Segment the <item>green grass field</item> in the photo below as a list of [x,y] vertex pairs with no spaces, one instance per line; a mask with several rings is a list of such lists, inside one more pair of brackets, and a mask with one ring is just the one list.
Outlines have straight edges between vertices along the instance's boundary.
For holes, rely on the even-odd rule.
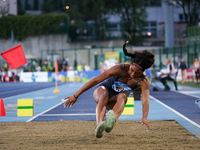
[[177,82],[178,85],[181,85],[188,86],[196,88],[200,88],[200,83],[190,82],[185,82],[183,85],[181,82]]

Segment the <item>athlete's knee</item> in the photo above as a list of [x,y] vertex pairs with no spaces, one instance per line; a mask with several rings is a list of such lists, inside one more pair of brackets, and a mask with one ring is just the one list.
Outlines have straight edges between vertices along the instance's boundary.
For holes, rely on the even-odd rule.
[[124,93],[120,93],[119,92],[117,101],[121,101],[122,102],[125,104],[127,99],[127,95]]
[[125,93],[119,93],[118,96],[120,99],[126,99],[126,97],[127,97]]
[[107,87],[106,89],[104,86],[101,86],[99,87],[94,91],[93,96],[93,97],[97,104],[98,102],[99,104],[99,101],[103,99],[107,99],[109,94],[108,93]]
[[101,94],[99,98],[99,102],[103,103],[107,103],[109,98],[108,92],[106,90],[105,92]]

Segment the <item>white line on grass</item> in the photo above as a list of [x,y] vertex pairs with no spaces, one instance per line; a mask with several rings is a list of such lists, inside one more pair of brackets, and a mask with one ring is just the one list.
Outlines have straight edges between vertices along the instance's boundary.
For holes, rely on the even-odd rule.
[[199,128],[200,128],[200,125],[191,120],[178,112],[172,108],[163,103],[157,99],[153,97],[150,95],[150,99],[151,98],[165,107],[169,109],[178,115],[192,124]]

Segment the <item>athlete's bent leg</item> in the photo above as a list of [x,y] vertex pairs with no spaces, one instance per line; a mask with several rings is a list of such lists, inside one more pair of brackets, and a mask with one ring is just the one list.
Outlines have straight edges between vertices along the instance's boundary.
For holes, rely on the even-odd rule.
[[100,122],[102,122],[105,116],[106,112],[106,105],[108,102],[109,96],[107,88],[103,87],[105,86],[101,86],[99,87],[95,90],[93,95],[94,99],[95,100],[97,104],[96,109],[96,120],[97,124]]
[[113,108],[113,110],[115,114],[115,117],[117,120],[122,113],[124,109],[124,105],[126,104],[127,99],[127,95],[124,93],[119,93],[117,96],[117,101]]
[[95,100],[97,104],[96,109],[96,120],[97,124],[95,130],[95,134],[96,138],[101,138],[103,135],[103,131],[105,130],[106,126],[105,122],[103,120],[105,116],[106,112],[106,105],[108,101],[109,97],[108,91],[106,87],[101,86],[99,87],[95,90],[93,95],[94,99]]

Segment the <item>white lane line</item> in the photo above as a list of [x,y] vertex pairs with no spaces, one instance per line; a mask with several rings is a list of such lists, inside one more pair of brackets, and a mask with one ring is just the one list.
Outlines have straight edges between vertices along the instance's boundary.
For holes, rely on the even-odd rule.
[[[4,100],[9,100],[7,99],[15,98],[21,96],[25,96],[29,94],[30,94],[43,90],[47,89],[46,87],[45,89],[41,89],[37,90],[24,93],[15,95],[8,97],[4,98]],[[48,87],[51,88],[53,87]],[[0,94],[2,94],[1,92]]]
[[[195,91],[192,92],[191,91],[179,91],[179,93],[184,94],[189,96],[191,96],[196,98],[200,98],[199,96],[196,96],[196,95],[191,95],[191,94],[199,94],[200,92],[198,91],[196,93]],[[195,92],[195,93],[194,92]]]
[[64,102],[61,102],[56,105],[48,109],[37,115],[33,117],[26,121],[26,122],[30,122],[31,121],[37,117],[44,114],[45,113],[49,111],[62,104]]
[[169,109],[178,115],[192,124],[199,128],[200,128],[200,125],[191,120],[183,115],[172,108],[158,100],[158,99],[155,98],[150,95],[149,97],[151,98],[165,107]]
[[85,113],[81,114],[44,114],[40,116],[82,116],[93,115],[97,115],[94,113]]
[[199,94],[200,92],[200,91],[180,91],[180,93],[195,94]]

